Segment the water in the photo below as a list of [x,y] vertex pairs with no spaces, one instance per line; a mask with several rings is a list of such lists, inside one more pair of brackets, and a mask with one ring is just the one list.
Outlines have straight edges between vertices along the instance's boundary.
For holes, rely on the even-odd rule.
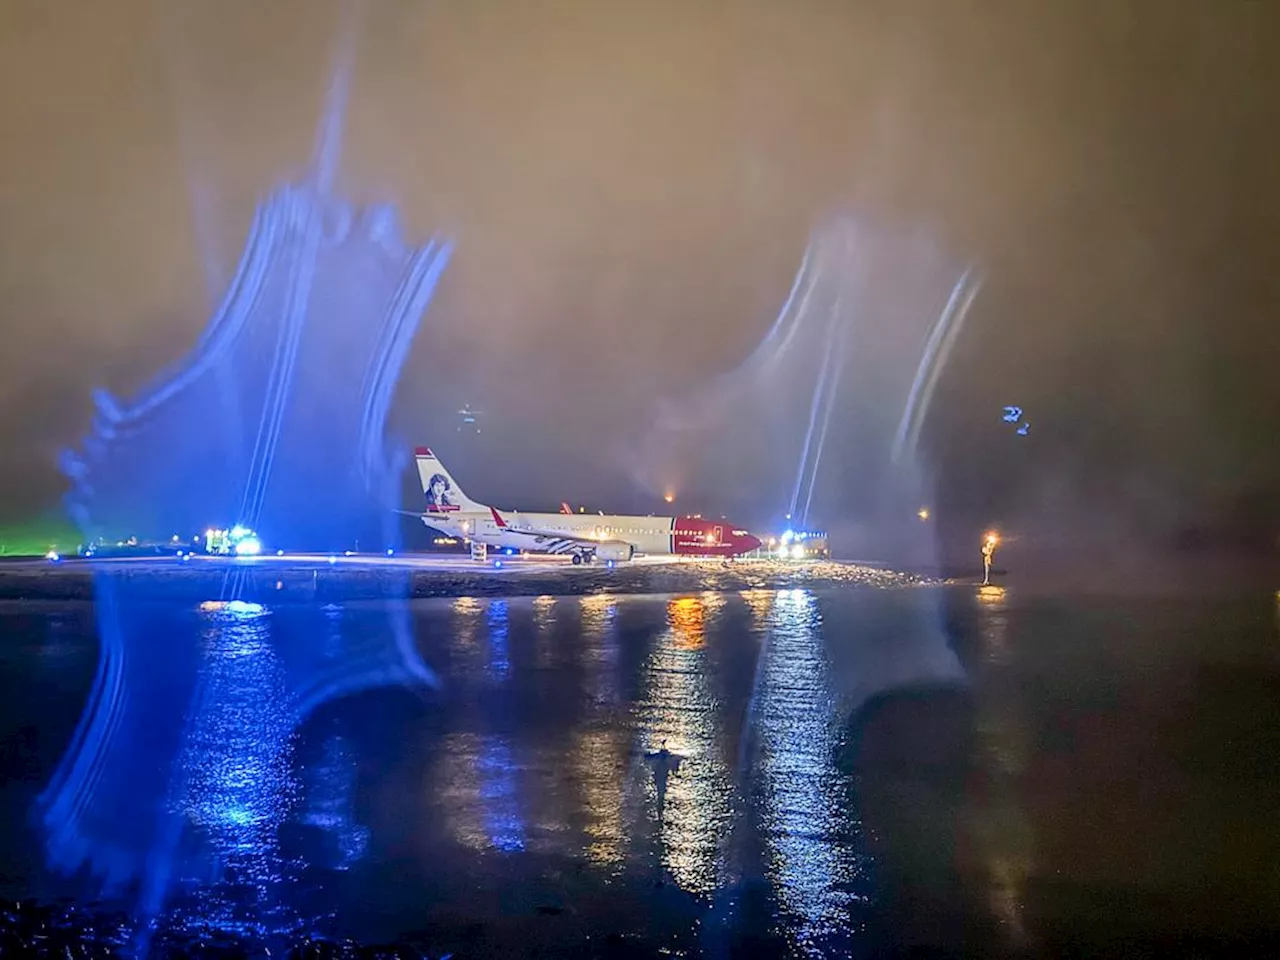
[[[195,651],[197,695],[175,699],[170,729],[184,733],[171,751],[157,729],[136,744],[165,760],[162,795],[137,778],[132,818],[179,810],[183,830],[170,846],[160,938],[215,932],[272,944],[314,933],[413,943],[431,955],[658,955],[665,950],[688,956],[870,955],[927,948],[952,956],[1099,949],[1111,953],[1266,949],[1280,926],[1280,709],[1275,596],[1206,601],[1067,600],[973,587],[815,587],[662,595],[429,599],[409,604],[414,639],[439,689],[357,685],[294,710],[292,651],[309,644],[319,657],[388,619],[382,602],[280,605],[248,618],[176,603],[154,611],[167,644]],[[88,878],[50,872],[31,807],[71,740],[96,667],[95,613],[88,603],[0,603],[0,815],[0,897],[94,897]]]

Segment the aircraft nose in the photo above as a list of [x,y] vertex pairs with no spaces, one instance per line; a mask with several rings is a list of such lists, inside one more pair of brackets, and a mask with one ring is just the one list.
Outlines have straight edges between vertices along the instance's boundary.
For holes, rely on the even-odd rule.
[[743,552],[751,552],[761,547],[761,540],[753,535],[747,534],[740,541]]

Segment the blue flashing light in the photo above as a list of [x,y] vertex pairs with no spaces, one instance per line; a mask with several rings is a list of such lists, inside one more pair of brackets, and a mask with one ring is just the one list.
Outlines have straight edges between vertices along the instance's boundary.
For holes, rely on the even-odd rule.
[[188,562],[193,554],[189,553],[180,553],[179,555],[183,562]]
[[284,551],[282,549],[278,549],[276,552],[276,556],[278,557],[282,557],[284,555]]
[[46,559],[53,563],[56,563],[60,561],[60,556],[57,551],[52,549],[46,553]]
[[255,556],[261,553],[262,547],[260,542],[256,536],[249,535],[236,542],[234,550],[237,556]]
[[616,562],[612,560],[608,560],[606,565],[610,569],[614,568]]
[[501,568],[502,566],[502,560],[498,559],[494,561],[495,568]]
[[[383,475],[394,478],[398,461],[384,447],[384,421],[407,351],[453,248],[446,239],[411,249],[382,210],[355,211],[327,189],[325,175],[286,186],[258,208],[232,290],[189,355],[128,405],[96,392],[96,420],[83,445],[83,463],[69,462],[71,516],[82,530],[114,526],[154,505],[158,517],[215,514],[220,528],[237,512],[247,520],[269,516],[272,536],[301,548],[327,534],[353,543]],[[318,704],[354,689],[430,680],[432,674],[400,639],[395,608],[382,629],[361,630],[353,652],[370,663],[335,678],[306,655],[306,637],[264,634],[265,624],[220,625],[218,663],[208,672],[183,651],[152,649],[133,655],[153,632],[150,591],[109,564],[94,574],[99,593],[111,597],[108,613],[100,606],[98,638],[108,665],[112,696],[90,697],[72,748],[64,755],[41,807],[47,861],[57,872],[103,879],[102,887],[144,891],[138,925],[144,944],[153,912],[169,898],[182,873],[155,838],[164,832],[164,805],[177,789],[206,836],[209,856],[230,855],[230,872],[264,890],[293,873],[270,848],[288,798],[300,795],[288,766],[292,727]],[[333,450],[353,451],[353,466],[328,489],[323,518],[298,490],[325,472]],[[251,458],[210,456],[206,439],[220,428],[249,440]],[[291,415],[335,394],[337,405],[357,415],[323,424]],[[235,520],[232,532],[222,530],[210,554],[229,554],[254,532]],[[202,928],[230,924],[217,894],[192,917]],[[197,671],[208,693],[190,714],[184,670]],[[147,729],[172,717],[185,727],[183,738],[149,738]],[[216,374],[240,368],[239,384],[224,388]],[[337,124],[326,118],[326,154],[332,154]],[[372,320],[353,336],[349,316],[364,314]],[[270,924],[243,923],[245,929],[277,927],[276,911],[266,909]],[[238,580],[224,586],[232,597],[250,586]],[[138,816],[138,810],[154,809],[162,817]],[[361,386],[360,371],[377,371]],[[331,243],[335,223],[343,240]]]
[[389,548],[386,550],[386,554],[389,558],[390,557],[394,555],[394,549]]
[[1002,418],[1006,423],[1016,423],[1022,418],[1023,412],[1022,408],[1018,406],[1004,406]]

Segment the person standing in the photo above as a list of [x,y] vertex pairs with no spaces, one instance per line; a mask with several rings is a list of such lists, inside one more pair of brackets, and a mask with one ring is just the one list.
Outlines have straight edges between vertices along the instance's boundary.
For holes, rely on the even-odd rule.
[[994,533],[988,533],[983,541],[982,552],[984,571],[984,576],[983,585],[990,585],[990,573],[996,547],[998,543],[998,536]]

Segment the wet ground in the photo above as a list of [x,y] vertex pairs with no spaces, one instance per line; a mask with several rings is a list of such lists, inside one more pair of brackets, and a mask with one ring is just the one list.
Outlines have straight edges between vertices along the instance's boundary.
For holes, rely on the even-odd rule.
[[727,591],[818,586],[903,586],[941,582],[941,578],[899,572],[880,565],[788,560],[707,560],[659,557],[618,564],[572,565],[567,558],[495,556],[483,563],[461,556],[284,554],[250,558],[229,558],[195,555],[185,559],[62,559],[55,563],[41,558],[0,562],[0,599],[95,599],[95,582],[104,577],[137,595],[193,603],[230,596],[270,603],[343,601],[392,597],[523,596]]
[[[817,568],[781,573],[706,570],[703,590],[677,580],[689,570],[638,572],[629,592],[486,597],[488,577],[467,596],[416,599],[152,601],[149,581],[120,579],[91,603],[37,600],[0,602],[0,817],[0,898],[72,899],[109,929],[124,911],[122,942],[140,943],[141,917],[158,917],[151,947],[213,939],[276,949],[317,936],[411,945],[422,954],[459,956],[1114,955],[1272,954],[1280,922],[1280,671],[1276,595],[1256,592],[1205,600],[1074,598]],[[546,571],[569,584],[612,572]],[[39,922],[14,915],[9,930]]]

